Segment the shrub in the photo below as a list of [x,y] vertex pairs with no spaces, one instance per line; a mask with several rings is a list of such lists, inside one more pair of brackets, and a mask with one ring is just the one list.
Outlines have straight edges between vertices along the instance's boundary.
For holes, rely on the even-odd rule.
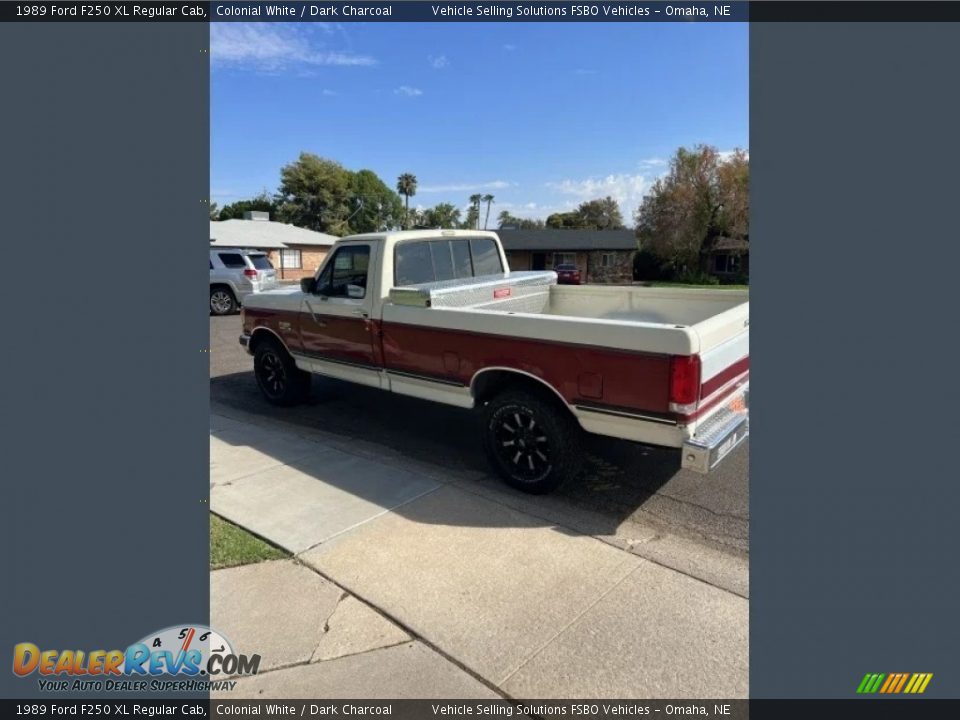
[[719,285],[720,281],[718,277],[698,270],[694,271],[686,271],[678,274],[675,280],[681,283],[699,285]]
[[633,279],[639,281],[655,281],[667,279],[669,275],[665,268],[662,260],[657,256],[648,250],[640,250],[634,255],[633,266]]

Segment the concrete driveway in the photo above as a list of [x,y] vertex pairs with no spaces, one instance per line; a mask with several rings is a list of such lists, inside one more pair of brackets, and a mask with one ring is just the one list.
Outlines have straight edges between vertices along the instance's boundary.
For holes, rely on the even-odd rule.
[[[252,364],[237,343],[238,318],[211,318],[211,509],[293,552],[298,573],[308,572],[387,622],[390,631],[359,629],[396,640],[363,652],[318,662],[314,638],[290,661],[259,677],[240,682],[247,693],[306,693],[336,677],[336,665],[374,651],[388,663],[404,656],[451,680],[450,696],[567,697],[743,697],[747,690],[746,452],[741,448],[720,477],[707,480],[671,469],[667,454],[606,441],[592,442],[589,466],[580,482],[550,497],[529,497],[511,490],[488,474],[469,413],[326,381],[316,382],[311,404],[291,410],[274,409],[261,400],[250,370]],[[252,609],[265,604],[281,624],[310,614],[317,606],[313,590],[271,601],[269,581],[243,611],[232,598],[257,593],[237,588],[260,586],[234,571],[217,571],[212,622],[231,637],[263,625]],[[234,591],[216,591],[227,579],[230,572]],[[395,649],[406,643],[411,654]]]

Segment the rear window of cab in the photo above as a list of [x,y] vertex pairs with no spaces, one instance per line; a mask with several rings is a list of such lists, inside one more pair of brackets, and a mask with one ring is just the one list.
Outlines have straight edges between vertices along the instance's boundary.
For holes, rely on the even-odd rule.
[[398,287],[502,273],[504,270],[496,243],[490,238],[444,238],[427,240],[405,241],[397,244],[394,251],[394,285]]

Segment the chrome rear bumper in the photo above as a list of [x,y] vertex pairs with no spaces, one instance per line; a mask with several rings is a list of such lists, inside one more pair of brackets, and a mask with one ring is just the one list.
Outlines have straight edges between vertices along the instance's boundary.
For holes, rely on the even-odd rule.
[[743,389],[726,402],[726,405],[698,427],[695,435],[682,444],[681,468],[704,474],[708,473],[749,436],[749,385],[745,385]]

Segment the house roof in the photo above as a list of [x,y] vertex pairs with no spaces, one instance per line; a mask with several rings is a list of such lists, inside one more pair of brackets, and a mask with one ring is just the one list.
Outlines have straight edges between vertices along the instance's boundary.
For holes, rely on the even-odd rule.
[[287,247],[314,246],[329,246],[336,243],[337,237],[283,223],[256,219],[250,220],[233,219],[222,221],[210,221],[211,247],[245,247],[261,249],[281,249]]
[[729,251],[734,250],[739,250],[741,251],[749,249],[749,244],[747,240],[740,238],[721,237],[716,240],[712,250],[725,250]]
[[638,245],[633,230],[577,230],[573,229],[511,230],[504,229],[497,231],[506,250],[555,251],[598,250],[636,250]]

